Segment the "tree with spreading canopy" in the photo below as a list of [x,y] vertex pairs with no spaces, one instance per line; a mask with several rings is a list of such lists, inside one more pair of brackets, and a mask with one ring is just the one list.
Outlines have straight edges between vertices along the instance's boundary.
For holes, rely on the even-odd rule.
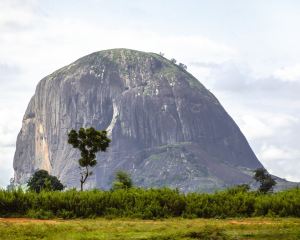
[[28,186],[30,191],[34,191],[38,193],[40,193],[42,190],[47,191],[60,191],[64,189],[64,187],[57,177],[51,175],[45,170],[39,170],[35,172],[32,177],[28,180],[27,185]]
[[83,186],[89,176],[93,174],[90,168],[94,167],[97,163],[96,157],[96,153],[100,151],[104,153],[109,146],[111,140],[107,136],[107,131],[103,130],[103,131],[96,130],[92,127],[88,128],[80,128],[78,132],[73,129],[68,133],[68,143],[72,145],[75,148],[79,149],[82,157],[78,160],[81,171],[80,172],[81,178],[80,176],[81,191],[83,191]]
[[262,193],[264,193],[271,192],[276,184],[276,182],[272,177],[266,170],[267,169],[261,168],[259,168],[254,171],[254,173],[255,173],[253,177],[256,181],[260,183],[260,185],[258,191]]

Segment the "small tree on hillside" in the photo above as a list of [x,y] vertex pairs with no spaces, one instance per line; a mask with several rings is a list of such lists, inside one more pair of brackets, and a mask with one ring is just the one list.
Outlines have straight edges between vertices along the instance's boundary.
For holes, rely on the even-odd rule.
[[114,183],[113,181],[113,185],[112,189],[114,190],[121,189],[127,189],[132,188],[133,185],[131,177],[127,172],[123,171],[119,171],[115,173],[117,174],[116,175]]
[[187,70],[187,66],[185,64],[181,63],[178,64],[178,65],[181,69],[186,70]]
[[177,60],[176,62],[176,59],[172,58],[170,61],[174,64],[176,64]]
[[260,186],[258,190],[259,192],[266,193],[272,191],[274,186],[276,185],[276,182],[272,177],[266,170],[267,169],[261,168],[259,168],[254,171],[254,173],[255,173],[253,177],[256,181],[260,183]]
[[34,191],[38,193],[42,191],[42,190],[49,191],[56,191],[56,190],[60,191],[64,189],[64,188],[63,184],[59,181],[57,177],[50,175],[49,174],[46,170],[37,170],[29,180],[27,183],[27,187],[28,186],[30,191]]
[[109,145],[111,141],[107,136],[107,131],[100,131],[96,130],[92,127],[90,128],[81,128],[78,132],[74,129],[69,132],[68,137],[68,143],[72,145],[75,148],[79,149],[81,153],[81,157],[78,161],[81,169],[80,175],[81,175],[80,181],[81,187],[81,191],[83,191],[83,186],[87,179],[93,172],[88,168],[94,167],[97,163],[96,157],[96,153],[100,151],[105,152]]

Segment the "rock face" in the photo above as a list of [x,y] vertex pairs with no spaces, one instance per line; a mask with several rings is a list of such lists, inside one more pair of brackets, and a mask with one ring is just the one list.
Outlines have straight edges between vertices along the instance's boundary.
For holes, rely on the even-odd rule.
[[87,185],[91,188],[95,187],[107,189],[111,186],[115,171],[122,170],[130,172],[136,185],[145,187],[164,186],[176,187],[184,191],[208,191],[251,181],[250,170],[262,166],[249,146],[245,138],[235,123],[218,101],[199,81],[186,71],[160,55],[125,49],[114,49],[94,53],[84,57],[44,78],[39,83],[25,113],[22,128],[18,136],[14,161],[15,183],[25,183],[35,170],[44,169],[55,175],[68,187],[79,187],[78,152],[67,143],[67,133],[73,128],[88,127],[92,126],[98,129],[107,129],[112,140],[111,146],[107,152],[97,154],[98,163]]

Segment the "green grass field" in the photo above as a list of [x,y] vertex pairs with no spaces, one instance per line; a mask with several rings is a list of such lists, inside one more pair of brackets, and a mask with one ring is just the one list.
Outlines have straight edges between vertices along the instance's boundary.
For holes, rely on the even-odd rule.
[[87,239],[91,240],[102,239],[107,239],[111,240],[120,239],[168,240],[187,239],[260,239],[281,239],[285,240],[292,239],[300,239],[300,219],[294,218],[254,218],[232,219],[221,220],[215,219],[186,219],[176,218],[161,220],[135,220],[123,219],[111,220],[107,219],[63,220],[45,220],[23,219],[2,219],[0,221],[0,239],[7,240],[12,239],[17,240],[32,239],[61,239],[72,240]]

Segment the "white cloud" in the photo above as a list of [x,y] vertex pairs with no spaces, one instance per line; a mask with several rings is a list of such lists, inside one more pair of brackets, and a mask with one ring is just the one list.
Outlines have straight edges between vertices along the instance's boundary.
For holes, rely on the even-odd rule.
[[248,111],[247,110],[241,114],[241,116],[239,119],[240,126],[243,131],[249,140],[254,140],[264,138],[276,137],[276,135],[280,134],[282,138],[282,136],[288,134],[290,129],[296,127],[294,126],[299,126],[299,118],[291,115],[281,114],[278,113],[253,111],[252,114],[244,113]]
[[8,185],[9,181],[9,179],[13,177],[13,172],[12,163],[11,159],[13,158],[14,150],[14,148],[12,147],[0,147],[0,188],[5,187]]
[[272,161],[277,160],[275,161],[282,160],[280,161],[287,160],[300,159],[300,150],[291,149],[287,148],[283,148],[277,147],[273,145],[263,145],[261,148],[259,155],[262,160],[267,161]]
[[266,145],[262,145],[258,155],[263,162],[264,162],[265,166],[272,174],[281,176],[286,178],[292,181],[299,181],[300,156],[300,150],[291,148],[284,146]]
[[260,118],[256,115],[250,115],[246,114],[241,116],[240,125],[240,127],[249,140],[260,138],[271,137],[274,133],[274,128],[267,123],[267,122]]
[[0,29],[5,30],[6,27],[6,29],[17,28],[22,28],[27,27],[37,20],[36,17],[36,13],[35,13],[37,2],[36,0],[1,0],[0,3],[1,14],[0,15]]
[[300,64],[295,65],[286,67],[283,67],[277,70],[275,70],[274,75],[274,76],[284,80],[285,81],[292,81],[290,82],[300,81]]

